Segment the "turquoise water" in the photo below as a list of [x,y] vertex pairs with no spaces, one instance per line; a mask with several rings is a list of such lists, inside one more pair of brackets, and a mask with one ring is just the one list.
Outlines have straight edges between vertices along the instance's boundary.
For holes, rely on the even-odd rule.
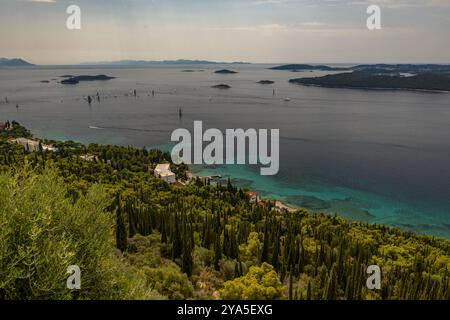
[[[309,175],[305,172],[291,184],[288,177],[281,175],[273,176],[260,176],[258,166],[240,165],[191,165],[190,169],[196,176],[221,176],[221,183],[225,184],[229,177],[235,186],[258,192],[263,198],[280,200],[289,205],[296,208],[306,208],[315,212],[324,212],[328,214],[337,214],[349,220],[367,222],[373,224],[383,224],[398,227],[402,229],[418,233],[429,234],[449,238],[449,225],[442,221],[447,221],[446,208],[440,208],[433,203],[427,204],[420,202],[422,207],[416,203],[408,203],[394,200],[390,197],[357,189],[344,187],[313,174]],[[170,152],[175,144],[169,143],[150,147]],[[425,216],[424,212],[434,212]],[[439,217],[438,212],[442,212],[442,217]]]
[[[319,72],[294,73],[269,70],[263,65],[215,66],[195,65],[136,69],[117,68],[107,69],[69,69],[46,68],[22,70],[0,70],[0,97],[7,96],[11,103],[6,104],[0,98],[0,120],[16,120],[31,129],[36,136],[49,139],[74,140],[82,142],[168,148],[172,131],[178,128],[186,128],[192,132],[194,120],[202,120],[204,128],[217,128],[223,131],[228,128],[280,129],[280,171],[275,177],[259,176],[259,167],[245,166],[193,167],[199,175],[222,175],[225,179],[230,176],[237,185],[258,191],[265,197],[278,198],[292,205],[341,215],[350,219],[386,224],[417,232],[450,238],[450,94],[398,91],[372,91],[305,87],[289,84],[288,80],[293,77],[324,75]],[[107,82],[81,83],[75,86],[64,86],[53,80],[64,74],[106,74],[118,78]],[[84,98],[99,92],[102,101],[88,105]],[[223,68],[234,69],[240,73],[230,75],[217,75],[214,70]],[[232,87],[228,90],[218,90],[210,87],[224,82]],[[273,86],[261,86],[257,81],[266,79],[276,81]],[[200,69],[204,72],[185,73],[184,69]],[[135,98],[129,94],[135,88],[139,95]],[[179,108],[183,109],[183,118],[179,117]],[[150,96],[151,89],[156,91],[155,97]]]
[[411,205],[372,193],[318,182],[305,179],[299,184],[290,184],[280,179],[267,176],[260,176],[257,170],[244,166],[233,166],[227,165],[216,168],[194,166],[191,171],[200,176],[221,175],[224,181],[230,177],[233,183],[240,187],[256,191],[264,198],[278,199],[294,207],[305,208],[318,212],[335,213],[348,219],[353,220],[379,224],[385,224],[399,227],[403,229],[426,234],[432,234],[448,238],[449,231],[447,226],[442,226],[442,220],[432,216],[423,217],[423,212],[417,210],[417,206]]

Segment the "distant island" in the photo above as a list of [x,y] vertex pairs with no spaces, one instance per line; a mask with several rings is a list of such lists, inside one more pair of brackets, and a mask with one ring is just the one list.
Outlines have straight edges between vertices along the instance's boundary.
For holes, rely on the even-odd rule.
[[229,89],[232,87],[226,84],[218,84],[220,85],[216,85],[212,86],[212,88],[221,89]]
[[362,71],[370,73],[392,74],[397,73],[407,73],[411,74],[426,73],[432,72],[433,73],[450,73],[450,65],[430,64],[365,64],[348,67],[333,67],[325,65],[296,64],[295,64],[290,64],[286,65],[283,65],[270,68],[271,70],[298,71]]
[[238,72],[231,70],[225,69],[221,69],[223,70],[218,70],[214,72],[217,74],[237,74]]
[[219,62],[204,60],[193,60],[180,59],[176,60],[162,60],[158,61],[148,60],[124,60],[105,62],[94,62],[84,63],[80,65],[92,65],[113,66],[133,66],[142,67],[146,66],[159,65],[187,65],[210,64],[250,64],[246,62]]
[[78,84],[79,82],[86,81],[105,81],[113,79],[116,77],[112,77],[104,75],[88,76],[90,75],[83,75],[81,76],[61,76],[67,78],[67,79],[61,81],[61,84]]
[[392,89],[415,90],[446,91],[450,91],[450,74],[442,73],[424,73],[408,76],[372,73],[368,72],[355,71],[351,73],[343,73],[328,75],[321,77],[313,77],[292,79],[288,82],[296,84],[318,86],[333,88],[373,89]]
[[0,67],[29,67],[36,66],[22,59],[18,58],[9,59],[5,58],[0,58]]
[[286,64],[288,65],[283,65],[270,68],[268,69],[274,70],[291,71],[295,72],[296,71],[307,71],[311,70],[316,71],[344,71],[349,70],[349,68],[329,67],[331,66],[321,65],[320,65],[298,64]]
[[362,71],[374,73],[384,73],[388,74],[397,73],[407,73],[411,74],[426,73],[432,72],[433,73],[450,73],[450,65],[432,64],[367,64],[363,65],[356,65],[350,69],[357,71]]
[[257,82],[258,84],[267,85],[273,84],[276,82],[269,80],[261,80]]

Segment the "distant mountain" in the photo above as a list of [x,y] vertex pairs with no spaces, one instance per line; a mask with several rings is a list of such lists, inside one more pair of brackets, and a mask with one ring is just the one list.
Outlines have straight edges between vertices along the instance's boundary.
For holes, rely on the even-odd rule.
[[203,60],[188,60],[180,59],[178,60],[169,60],[155,61],[149,60],[151,61],[143,60],[122,60],[118,61],[102,62],[84,63],[84,65],[99,65],[120,66],[140,66],[163,65],[183,65],[206,64],[249,64],[245,62],[219,62]]
[[4,58],[0,58],[0,67],[7,67],[32,66],[36,66],[22,59],[16,58],[10,59]]

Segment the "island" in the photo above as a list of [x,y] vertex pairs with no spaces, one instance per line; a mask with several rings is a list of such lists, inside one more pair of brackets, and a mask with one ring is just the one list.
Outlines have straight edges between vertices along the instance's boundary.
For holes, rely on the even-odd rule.
[[61,81],[61,84],[78,84],[79,82],[88,81],[105,81],[113,79],[115,79],[115,77],[112,77],[104,75],[88,76],[90,75],[81,75],[83,76],[78,76],[70,77],[66,79]]
[[375,64],[371,65],[367,64],[365,65],[357,65],[351,68],[352,70],[357,71],[362,71],[374,73],[385,73],[390,74],[394,73],[405,74],[432,73],[450,73],[450,65],[430,64]]
[[216,85],[212,86],[212,88],[221,89],[229,89],[232,87],[226,84],[218,84],[220,85]]
[[222,69],[222,70],[215,71],[216,74],[237,74],[238,72],[231,70],[226,69]]
[[400,90],[416,90],[439,91],[450,91],[450,74],[442,73],[424,73],[408,76],[404,76],[396,74],[381,74],[366,72],[355,71],[350,73],[342,73],[317,77],[310,77],[293,79],[289,80],[290,83],[311,86],[317,86],[333,88],[371,89]]
[[4,58],[0,58],[0,67],[31,67],[36,66],[22,59],[16,58],[10,59]]
[[269,80],[261,80],[257,82],[258,84],[267,85],[273,84],[276,82]]
[[361,71],[372,73],[386,73],[390,74],[395,73],[404,74],[433,73],[450,73],[450,65],[432,64],[364,64],[347,67],[333,67],[325,65],[296,64],[295,64],[289,64],[269,68],[272,70],[280,70],[296,72],[303,71]]
[[348,68],[332,67],[324,65],[320,65],[298,64],[286,64],[288,65],[283,65],[270,68],[268,69],[272,70],[293,71],[293,72],[302,71],[342,71],[351,70]]
[[186,69],[187,70],[183,70],[181,71],[187,73],[200,72],[204,72],[204,70],[200,70]]

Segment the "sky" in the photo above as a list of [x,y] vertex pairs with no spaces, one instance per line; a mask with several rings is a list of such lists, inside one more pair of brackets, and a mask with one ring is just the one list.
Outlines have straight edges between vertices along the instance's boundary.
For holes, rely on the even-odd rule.
[[[128,59],[147,60],[199,59],[217,61],[243,61],[257,63],[450,63],[450,0],[184,0],[0,0],[0,57],[19,57],[36,64],[70,64]],[[367,7],[373,4],[380,5],[382,29],[370,30],[366,27]],[[81,30],[70,30],[66,27],[67,7],[74,4],[81,8]]]

